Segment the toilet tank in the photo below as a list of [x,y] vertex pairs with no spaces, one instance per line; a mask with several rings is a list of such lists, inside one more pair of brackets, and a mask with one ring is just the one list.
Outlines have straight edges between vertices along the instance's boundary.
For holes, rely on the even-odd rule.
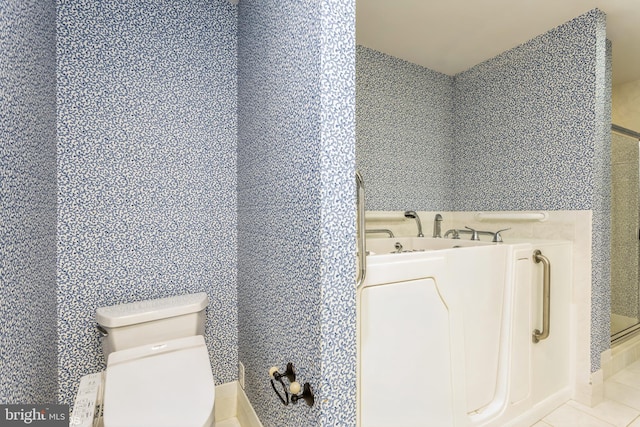
[[106,361],[111,352],[196,335],[204,335],[206,315],[205,311],[209,301],[206,293],[196,293],[165,298],[141,301],[97,308],[96,317],[99,330],[102,336],[102,345]]

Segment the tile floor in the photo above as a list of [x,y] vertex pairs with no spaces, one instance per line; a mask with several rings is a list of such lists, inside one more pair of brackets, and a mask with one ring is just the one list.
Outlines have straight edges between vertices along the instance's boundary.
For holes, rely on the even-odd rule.
[[605,382],[605,400],[601,403],[592,408],[573,401],[569,401],[552,412],[536,423],[533,427],[608,427],[612,426],[627,427],[640,427],[640,361],[637,361],[612,377]]

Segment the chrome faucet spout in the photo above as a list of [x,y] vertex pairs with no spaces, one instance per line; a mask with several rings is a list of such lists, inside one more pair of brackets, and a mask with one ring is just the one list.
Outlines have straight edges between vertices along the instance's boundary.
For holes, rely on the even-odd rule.
[[415,211],[406,211],[405,210],[404,215],[406,218],[415,219],[417,224],[418,229],[418,233],[417,237],[424,237],[422,230],[421,222],[418,215]]
[[451,229],[447,230],[444,236],[444,238],[448,238],[450,234],[452,239],[460,239],[459,230],[455,229]]
[[436,214],[434,220],[433,234],[433,238],[442,238],[441,231],[441,224],[443,219],[441,214]]

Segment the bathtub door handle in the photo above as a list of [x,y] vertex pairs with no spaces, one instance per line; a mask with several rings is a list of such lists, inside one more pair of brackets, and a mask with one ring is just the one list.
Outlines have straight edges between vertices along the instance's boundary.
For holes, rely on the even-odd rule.
[[542,331],[534,329],[532,339],[534,343],[538,343],[540,341],[545,339],[549,336],[550,328],[550,262],[548,258],[542,254],[540,250],[534,250],[533,259],[536,263],[542,262],[543,266],[543,322]]

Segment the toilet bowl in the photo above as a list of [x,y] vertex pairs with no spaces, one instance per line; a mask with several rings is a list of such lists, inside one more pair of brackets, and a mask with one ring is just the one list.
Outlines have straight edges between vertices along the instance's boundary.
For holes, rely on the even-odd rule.
[[204,330],[204,311],[209,302],[206,294],[202,293],[99,308],[96,315],[103,338],[103,347],[107,361],[104,386],[103,407],[103,427],[210,427],[214,425],[215,386],[207,348],[203,336],[196,333]]

